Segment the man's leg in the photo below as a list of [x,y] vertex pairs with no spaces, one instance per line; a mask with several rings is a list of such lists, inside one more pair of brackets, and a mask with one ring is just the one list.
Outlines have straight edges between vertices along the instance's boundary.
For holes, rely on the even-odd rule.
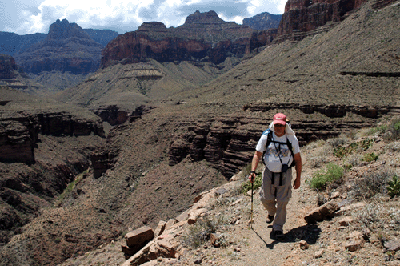
[[284,237],[283,232],[283,226],[286,222],[286,207],[291,197],[291,175],[292,177],[291,169],[290,169],[284,173],[283,174],[283,186],[278,187],[276,197],[277,201],[277,205],[274,223],[273,226],[273,232],[276,236],[278,239]]
[[271,185],[272,172],[270,172],[267,168],[263,171],[263,175],[262,188],[260,191],[260,199],[263,205],[267,211],[268,212],[268,216],[274,216],[277,210],[276,207],[275,193],[275,189],[276,188]]
[[276,212],[274,221],[273,226],[274,231],[282,231],[283,233],[283,226],[286,222],[286,207],[288,202],[280,201],[278,201],[277,204]]

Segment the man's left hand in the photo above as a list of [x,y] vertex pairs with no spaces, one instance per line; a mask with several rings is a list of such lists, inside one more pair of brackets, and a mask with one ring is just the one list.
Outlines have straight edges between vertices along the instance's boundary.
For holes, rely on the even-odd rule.
[[293,184],[294,189],[298,189],[300,186],[301,182],[300,178],[296,178],[294,182],[294,186]]

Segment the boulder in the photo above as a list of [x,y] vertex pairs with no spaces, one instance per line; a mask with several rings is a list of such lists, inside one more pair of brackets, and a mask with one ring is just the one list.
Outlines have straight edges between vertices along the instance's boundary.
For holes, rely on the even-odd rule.
[[323,205],[317,208],[316,208],[306,215],[305,218],[306,222],[310,224],[325,220],[333,217],[335,212],[339,209],[337,202],[333,201],[329,201]]
[[148,226],[144,226],[144,227],[139,228],[131,232],[128,232],[125,237],[126,241],[126,245],[130,247],[142,246],[142,247],[154,238],[154,233],[153,229]]

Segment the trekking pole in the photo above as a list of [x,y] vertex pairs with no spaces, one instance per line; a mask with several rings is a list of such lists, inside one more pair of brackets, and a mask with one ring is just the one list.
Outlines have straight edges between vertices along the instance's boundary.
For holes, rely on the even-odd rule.
[[255,181],[251,182],[251,205],[250,218],[249,225],[251,229],[253,227],[251,226],[254,222],[253,215],[253,186],[254,182]]

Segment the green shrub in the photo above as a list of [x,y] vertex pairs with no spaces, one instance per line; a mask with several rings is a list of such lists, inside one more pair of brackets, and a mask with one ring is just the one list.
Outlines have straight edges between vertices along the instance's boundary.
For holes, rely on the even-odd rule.
[[309,185],[313,188],[317,190],[327,189],[326,188],[327,186],[332,183],[342,178],[344,170],[343,168],[333,163],[329,163],[326,167],[325,171],[323,170],[319,171],[313,175],[312,179],[309,181]]
[[378,155],[376,155],[373,153],[368,153],[363,156],[363,161],[368,162],[376,161],[378,159]]
[[397,175],[394,175],[392,180],[388,182],[387,190],[389,195],[390,195],[391,199],[392,198],[397,195],[400,195],[400,181]]
[[334,149],[334,155],[339,158],[342,158],[348,155],[353,153],[353,152],[357,150],[358,146],[358,144],[356,143],[351,143],[350,145],[346,146],[339,146]]
[[370,139],[369,138],[362,140],[360,144],[361,147],[364,151],[368,149],[373,145],[374,141],[374,139]]

